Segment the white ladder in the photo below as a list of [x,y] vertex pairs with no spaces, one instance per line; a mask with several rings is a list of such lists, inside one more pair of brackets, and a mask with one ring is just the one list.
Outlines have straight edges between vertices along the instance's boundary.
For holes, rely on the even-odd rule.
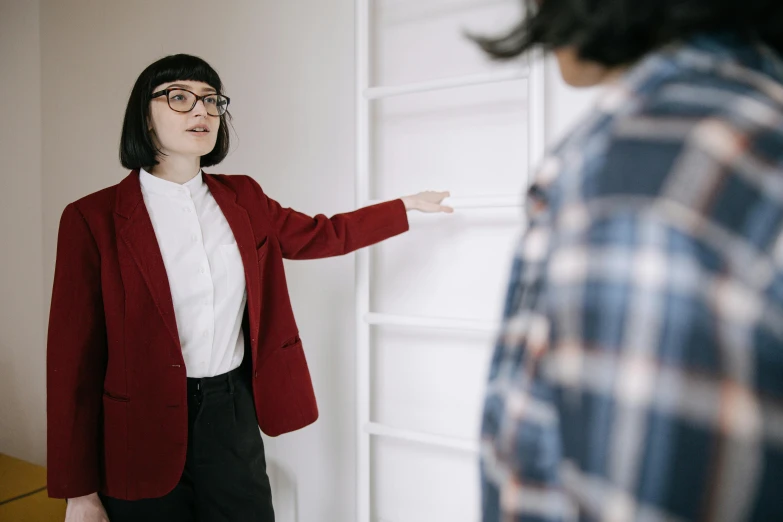
[[[402,316],[374,313],[370,309],[371,250],[363,249],[356,254],[356,340],[357,446],[357,522],[371,522],[371,437],[383,437],[478,453],[478,440],[462,439],[398,429],[370,421],[371,399],[370,367],[371,329],[375,326],[408,327],[487,332],[497,331],[499,324],[469,320],[460,320]],[[356,184],[356,208],[375,203],[370,197],[370,106],[373,100],[408,94],[524,79],[528,80],[528,123],[529,173],[544,156],[546,144],[545,95],[545,65],[540,56],[526,62],[527,66],[521,70],[503,71],[429,81],[405,85],[370,87],[370,0],[356,0]],[[519,195],[504,195],[495,197],[457,197],[449,199],[448,204],[456,208],[489,209],[521,205]]]

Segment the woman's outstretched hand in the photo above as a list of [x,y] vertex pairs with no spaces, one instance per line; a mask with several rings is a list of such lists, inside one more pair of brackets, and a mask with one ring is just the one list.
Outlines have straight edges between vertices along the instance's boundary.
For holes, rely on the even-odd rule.
[[405,205],[406,210],[416,210],[427,213],[436,213],[440,212],[449,213],[453,213],[453,208],[440,204],[444,199],[450,196],[450,192],[443,192],[425,191],[414,195],[401,198]]

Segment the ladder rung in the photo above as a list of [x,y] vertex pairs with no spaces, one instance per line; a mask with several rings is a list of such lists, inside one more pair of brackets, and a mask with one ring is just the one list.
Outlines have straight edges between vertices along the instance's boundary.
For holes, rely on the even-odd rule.
[[435,329],[457,330],[493,333],[499,331],[500,325],[496,323],[490,322],[471,320],[406,316],[377,313],[369,313],[364,317],[368,324],[379,326],[402,326],[419,327]]
[[479,449],[478,441],[473,440],[449,437],[393,428],[379,423],[369,423],[365,425],[365,432],[373,435],[411,442],[415,442],[428,445],[464,451],[471,453],[478,453]]
[[375,87],[369,88],[364,91],[365,98],[371,100],[416,93],[478,85],[514,81],[528,78],[529,74],[527,69],[514,69],[473,75],[453,77],[396,86]]

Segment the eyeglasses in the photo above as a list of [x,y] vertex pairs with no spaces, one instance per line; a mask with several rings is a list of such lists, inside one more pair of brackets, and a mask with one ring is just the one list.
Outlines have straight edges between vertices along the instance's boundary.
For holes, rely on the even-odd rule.
[[203,100],[204,105],[208,114],[212,116],[221,116],[226,113],[230,100],[228,97],[220,94],[212,93],[201,96],[187,90],[179,88],[173,89],[166,89],[156,92],[151,95],[151,99],[166,95],[169,107],[173,110],[177,112],[187,113],[193,109],[199,100]]

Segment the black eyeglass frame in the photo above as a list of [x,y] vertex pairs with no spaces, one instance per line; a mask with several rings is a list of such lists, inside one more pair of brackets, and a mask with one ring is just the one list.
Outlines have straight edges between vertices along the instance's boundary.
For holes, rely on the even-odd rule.
[[[230,98],[219,93],[210,93],[203,95],[199,95],[187,89],[177,87],[164,89],[151,94],[151,100],[165,95],[170,109],[176,112],[185,113],[192,111],[195,106],[199,101],[211,96],[219,96],[225,99],[226,101],[224,105],[225,111],[216,115],[209,114],[212,116],[221,116],[226,114],[230,102]],[[194,101],[191,107],[187,110],[183,111],[175,109],[171,106],[171,101],[168,94],[172,91],[182,91],[190,93],[194,96]],[[217,103],[215,107],[218,107]]]

